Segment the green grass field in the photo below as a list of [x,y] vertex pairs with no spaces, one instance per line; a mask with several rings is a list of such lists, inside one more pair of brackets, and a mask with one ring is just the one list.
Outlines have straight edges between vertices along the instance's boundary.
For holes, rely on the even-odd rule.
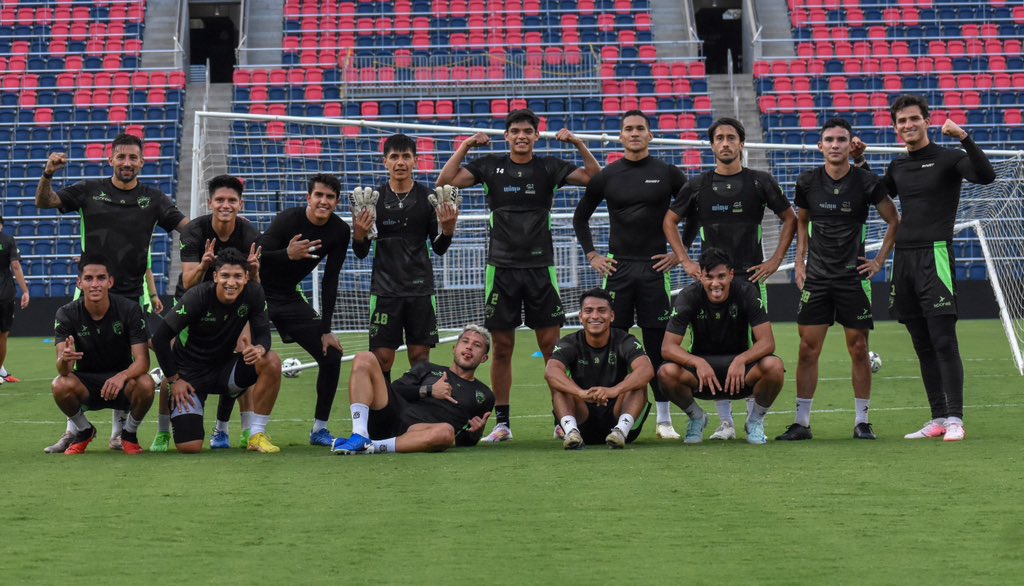
[[[39,339],[13,339],[7,365],[24,382],[0,386],[0,581],[7,583],[311,583],[709,583],[819,584],[824,583],[1018,583],[1023,566],[1024,512],[1020,497],[1024,466],[1018,425],[1024,415],[1024,399],[1003,332],[998,322],[961,322],[960,343],[965,363],[968,441],[958,444],[902,440],[902,435],[919,427],[929,416],[909,338],[898,324],[883,322],[872,335],[872,347],[886,362],[875,379],[872,419],[880,439],[873,443],[850,440],[853,419],[848,360],[839,331],[833,331],[824,351],[811,442],[749,446],[744,441],[693,446],[655,441],[652,417],[638,442],[619,452],[597,447],[567,454],[551,436],[550,404],[531,334],[519,336],[513,395],[515,442],[436,454],[339,457],[306,444],[314,397],[312,371],[285,382],[269,431],[283,453],[269,456],[234,450],[189,457],[154,453],[132,458],[111,451],[98,439],[83,457],[44,455],[41,450],[62,432],[64,420],[50,397],[48,383],[53,375],[53,350]],[[797,341],[794,324],[775,324],[779,350],[790,371],[786,388],[766,422],[771,438],[791,423]],[[331,430],[349,434],[345,371]],[[109,413],[91,414],[103,441],[109,431]],[[155,432],[155,413],[139,432],[145,446]],[[435,362],[447,362],[450,345],[434,350]],[[685,416],[674,409],[676,428],[685,429]]]

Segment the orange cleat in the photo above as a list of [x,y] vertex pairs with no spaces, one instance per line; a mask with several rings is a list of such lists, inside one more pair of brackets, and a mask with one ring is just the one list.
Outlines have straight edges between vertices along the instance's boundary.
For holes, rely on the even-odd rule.
[[93,440],[97,434],[96,428],[91,425],[88,429],[83,431],[77,432],[69,447],[63,453],[67,455],[76,455],[83,454],[86,450],[88,446]]

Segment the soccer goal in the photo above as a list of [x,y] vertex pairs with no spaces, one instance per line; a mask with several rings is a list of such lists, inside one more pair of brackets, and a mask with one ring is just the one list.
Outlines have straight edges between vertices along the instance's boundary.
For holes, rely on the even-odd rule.
[[[244,216],[264,231],[278,210],[304,205],[308,176],[321,171],[340,176],[344,190],[338,214],[351,222],[348,196],[356,186],[377,186],[387,179],[380,152],[384,138],[399,131],[416,138],[418,155],[417,180],[432,186],[443,164],[461,141],[480,130],[494,136],[491,146],[471,151],[469,158],[492,152],[507,153],[501,124],[478,128],[355,120],[196,112],[193,155],[191,217],[207,213],[204,183],[216,174],[231,173],[246,180]],[[1017,367],[1024,374],[1021,346],[1024,342],[1024,233],[1022,155],[1018,152],[991,152],[1000,179],[991,186],[965,185],[957,234],[962,277],[987,279],[992,283]],[[453,245],[445,255],[434,258],[439,328],[451,332],[470,322],[482,322],[488,215],[482,188],[464,189],[464,201]],[[577,297],[582,291],[600,285],[601,279],[588,265],[576,240],[570,218],[583,190],[568,186],[557,193],[552,219],[558,278],[570,326],[578,312]],[[338,303],[331,323],[342,338],[347,357],[367,347],[371,258],[358,259],[350,252],[343,270]],[[771,170],[790,197],[798,173],[821,163],[821,155],[811,146],[747,143],[748,166]],[[689,176],[712,167],[713,158],[704,141],[657,138],[651,146],[652,154],[677,165]],[[603,166],[622,156],[617,134],[580,134]],[[574,147],[554,140],[554,132],[544,132],[536,150],[542,154],[556,156],[582,164]],[[595,243],[601,252],[608,239],[608,216],[602,205],[590,221]],[[769,212],[764,221],[764,247],[769,255],[776,246],[779,222]],[[881,172],[898,148],[873,147],[868,156],[875,170]],[[874,214],[869,221],[868,241],[876,248],[885,226]],[[303,282],[303,287],[319,309],[318,278]],[[680,269],[672,272],[673,290],[691,282]],[[774,279],[791,279],[791,262]]]

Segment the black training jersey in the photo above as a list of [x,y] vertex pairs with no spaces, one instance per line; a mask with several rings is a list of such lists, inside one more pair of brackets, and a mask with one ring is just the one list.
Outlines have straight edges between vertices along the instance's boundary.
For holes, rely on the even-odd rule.
[[686,178],[678,168],[655,157],[649,156],[639,161],[621,159],[606,167],[591,180],[574,213],[573,222],[575,232],[585,255],[595,250],[588,221],[602,200],[606,201],[609,215],[610,233],[608,250],[616,259],[642,261],[666,252],[666,242],[662,228],[664,217],[673,198],[686,182]]
[[[261,233],[246,219],[237,216],[234,230],[229,236],[227,240],[221,240],[213,229],[213,214],[207,214],[191,221],[182,232],[180,239],[180,262],[187,262],[198,263],[202,261],[207,241],[213,239],[215,254],[226,248],[236,248],[243,256],[248,257],[252,244],[258,241]],[[180,273],[174,296],[180,299],[185,291]],[[201,282],[213,281],[213,271],[208,269]]]
[[642,345],[632,334],[613,327],[608,345],[602,348],[595,348],[587,344],[585,330],[579,330],[560,339],[554,348],[551,358],[560,362],[566,366],[568,376],[581,388],[585,390],[595,386],[610,387],[620,383],[629,375],[633,361],[642,356],[646,356]]
[[[380,296],[402,297],[432,295],[434,291],[433,270],[427,245],[428,240],[435,254],[445,254],[453,239],[440,233],[435,209],[426,198],[433,192],[421,183],[415,182],[412,190],[400,198],[386,182],[378,188],[380,196],[376,205],[376,216],[377,238],[372,242],[373,254],[373,267],[370,293]],[[361,242],[353,240],[352,246],[357,258],[365,258],[369,253],[372,243],[368,239]]]
[[781,188],[769,173],[745,168],[739,174],[728,176],[719,175],[714,170],[705,172],[683,186],[670,208],[687,222],[687,233],[692,222],[699,226],[703,246],[721,248],[729,254],[739,273],[744,273],[752,266],[762,263],[764,258],[761,243],[761,224],[766,206],[779,215],[791,206]]
[[[310,274],[323,258],[327,259],[322,275],[321,288],[321,333],[331,332],[331,319],[337,299],[340,273],[349,246],[351,230],[347,223],[334,214],[324,226],[318,226],[309,221],[306,215],[306,207],[297,207],[282,211],[277,215],[261,238],[262,252],[260,271],[261,283],[269,298],[287,298],[293,296],[303,278]],[[287,254],[288,243],[297,233],[305,240],[321,240],[321,247],[313,253],[320,259],[290,260]]]
[[117,373],[130,367],[134,360],[131,347],[136,344],[147,344],[149,336],[142,307],[137,303],[116,295],[110,295],[109,309],[100,321],[94,320],[85,307],[84,297],[72,301],[59,308],[55,316],[54,331],[54,344],[73,338],[76,351],[81,352],[84,356],[75,363],[75,370],[87,373]]
[[692,331],[691,353],[699,356],[740,354],[750,348],[750,329],[769,321],[760,297],[760,288],[741,278],[734,278],[731,284],[729,298],[722,304],[711,303],[701,283],[693,283],[685,288],[677,295],[666,331],[683,336],[689,326]]
[[[172,376],[180,371],[193,373],[225,364],[234,353],[238,338],[246,324],[251,324],[252,345],[262,345],[268,352],[272,346],[266,298],[260,283],[249,282],[235,303],[225,304],[219,301],[216,295],[216,283],[204,282],[188,290],[165,317],[155,333],[153,343],[160,365],[166,377]],[[172,350],[170,340],[177,336]]]
[[900,199],[902,215],[900,227],[896,237],[896,248],[931,247],[934,242],[951,241],[961,192],[962,180],[980,184],[989,184],[996,180],[995,172],[983,151],[969,137],[961,141],[965,151],[942,147],[933,142],[924,148],[898,157],[889,165],[884,178],[889,194]]
[[7,303],[14,300],[16,291],[15,286],[15,279],[11,267],[11,262],[20,260],[20,253],[15,239],[6,233],[0,232],[0,303]]
[[165,194],[156,188],[139,182],[133,190],[125,191],[115,187],[110,178],[98,180],[87,180],[64,188],[57,192],[60,202],[59,210],[64,213],[77,212],[81,215],[81,232],[83,236],[83,252],[102,254],[114,264],[110,268],[115,280],[111,292],[134,298],[141,297],[149,258],[149,250],[153,229],[158,225],[168,232],[173,231],[185,217]]
[[553,157],[533,157],[528,163],[520,165],[513,162],[510,156],[494,154],[477,158],[464,167],[472,173],[476,182],[484,184],[488,206],[491,211],[488,263],[497,267],[520,268],[548,267],[554,264],[553,243],[550,224],[550,212],[556,190],[565,184],[567,177],[578,168],[572,163]]
[[[448,368],[428,362],[420,362],[399,379],[392,383],[392,389],[409,403],[400,415],[403,421],[410,425],[418,423],[447,423],[465,437],[457,438],[458,445],[472,445],[478,441],[481,434],[474,434],[473,441],[466,441],[469,432],[461,433],[465,425],[474,417],[482,417],[493,409],[495,398],[491,390],[482,382],[478,380],[468,381],[456,375]],[[419,389],[423,386],[430,386],[442,378],[447,372],[447,381],[452,387],[451,395],[458,403],[431,397],[420,398]]]
[[807,265],[807,277],[814,279],[861,279],[857,267],[865,253],[866,224],[870,207],[883,201],[887,194],[884,184],[877,176],[869,171],[852,166],[847,174],[837,181],[832,179],[822,166],[802,173],[797,179],[794,195],[794,203],[799,209],[807,210],[810,220],[808,228],[809,238]]

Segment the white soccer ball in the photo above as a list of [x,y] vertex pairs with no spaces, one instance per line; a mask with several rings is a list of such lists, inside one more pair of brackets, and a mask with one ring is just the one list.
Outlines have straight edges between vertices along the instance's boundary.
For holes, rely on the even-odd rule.
[[872,351],[869,351],[869,357],[871,368],[871,373],[876,373],[880,371],[882,367],[882,360],[880,356],[876,353]]
[[154,382],[157,387],[158,392],[159,391],[159,387],[164,378],[163,375],[162,368],[157,367],[152,369],[149,373]]
[[288,378],[298,378],[301,372],[297,370],[291,371],[288,370],[290,369],[302,366],[301,361],[297,358],[287,358],[282,363],[283,375]]

